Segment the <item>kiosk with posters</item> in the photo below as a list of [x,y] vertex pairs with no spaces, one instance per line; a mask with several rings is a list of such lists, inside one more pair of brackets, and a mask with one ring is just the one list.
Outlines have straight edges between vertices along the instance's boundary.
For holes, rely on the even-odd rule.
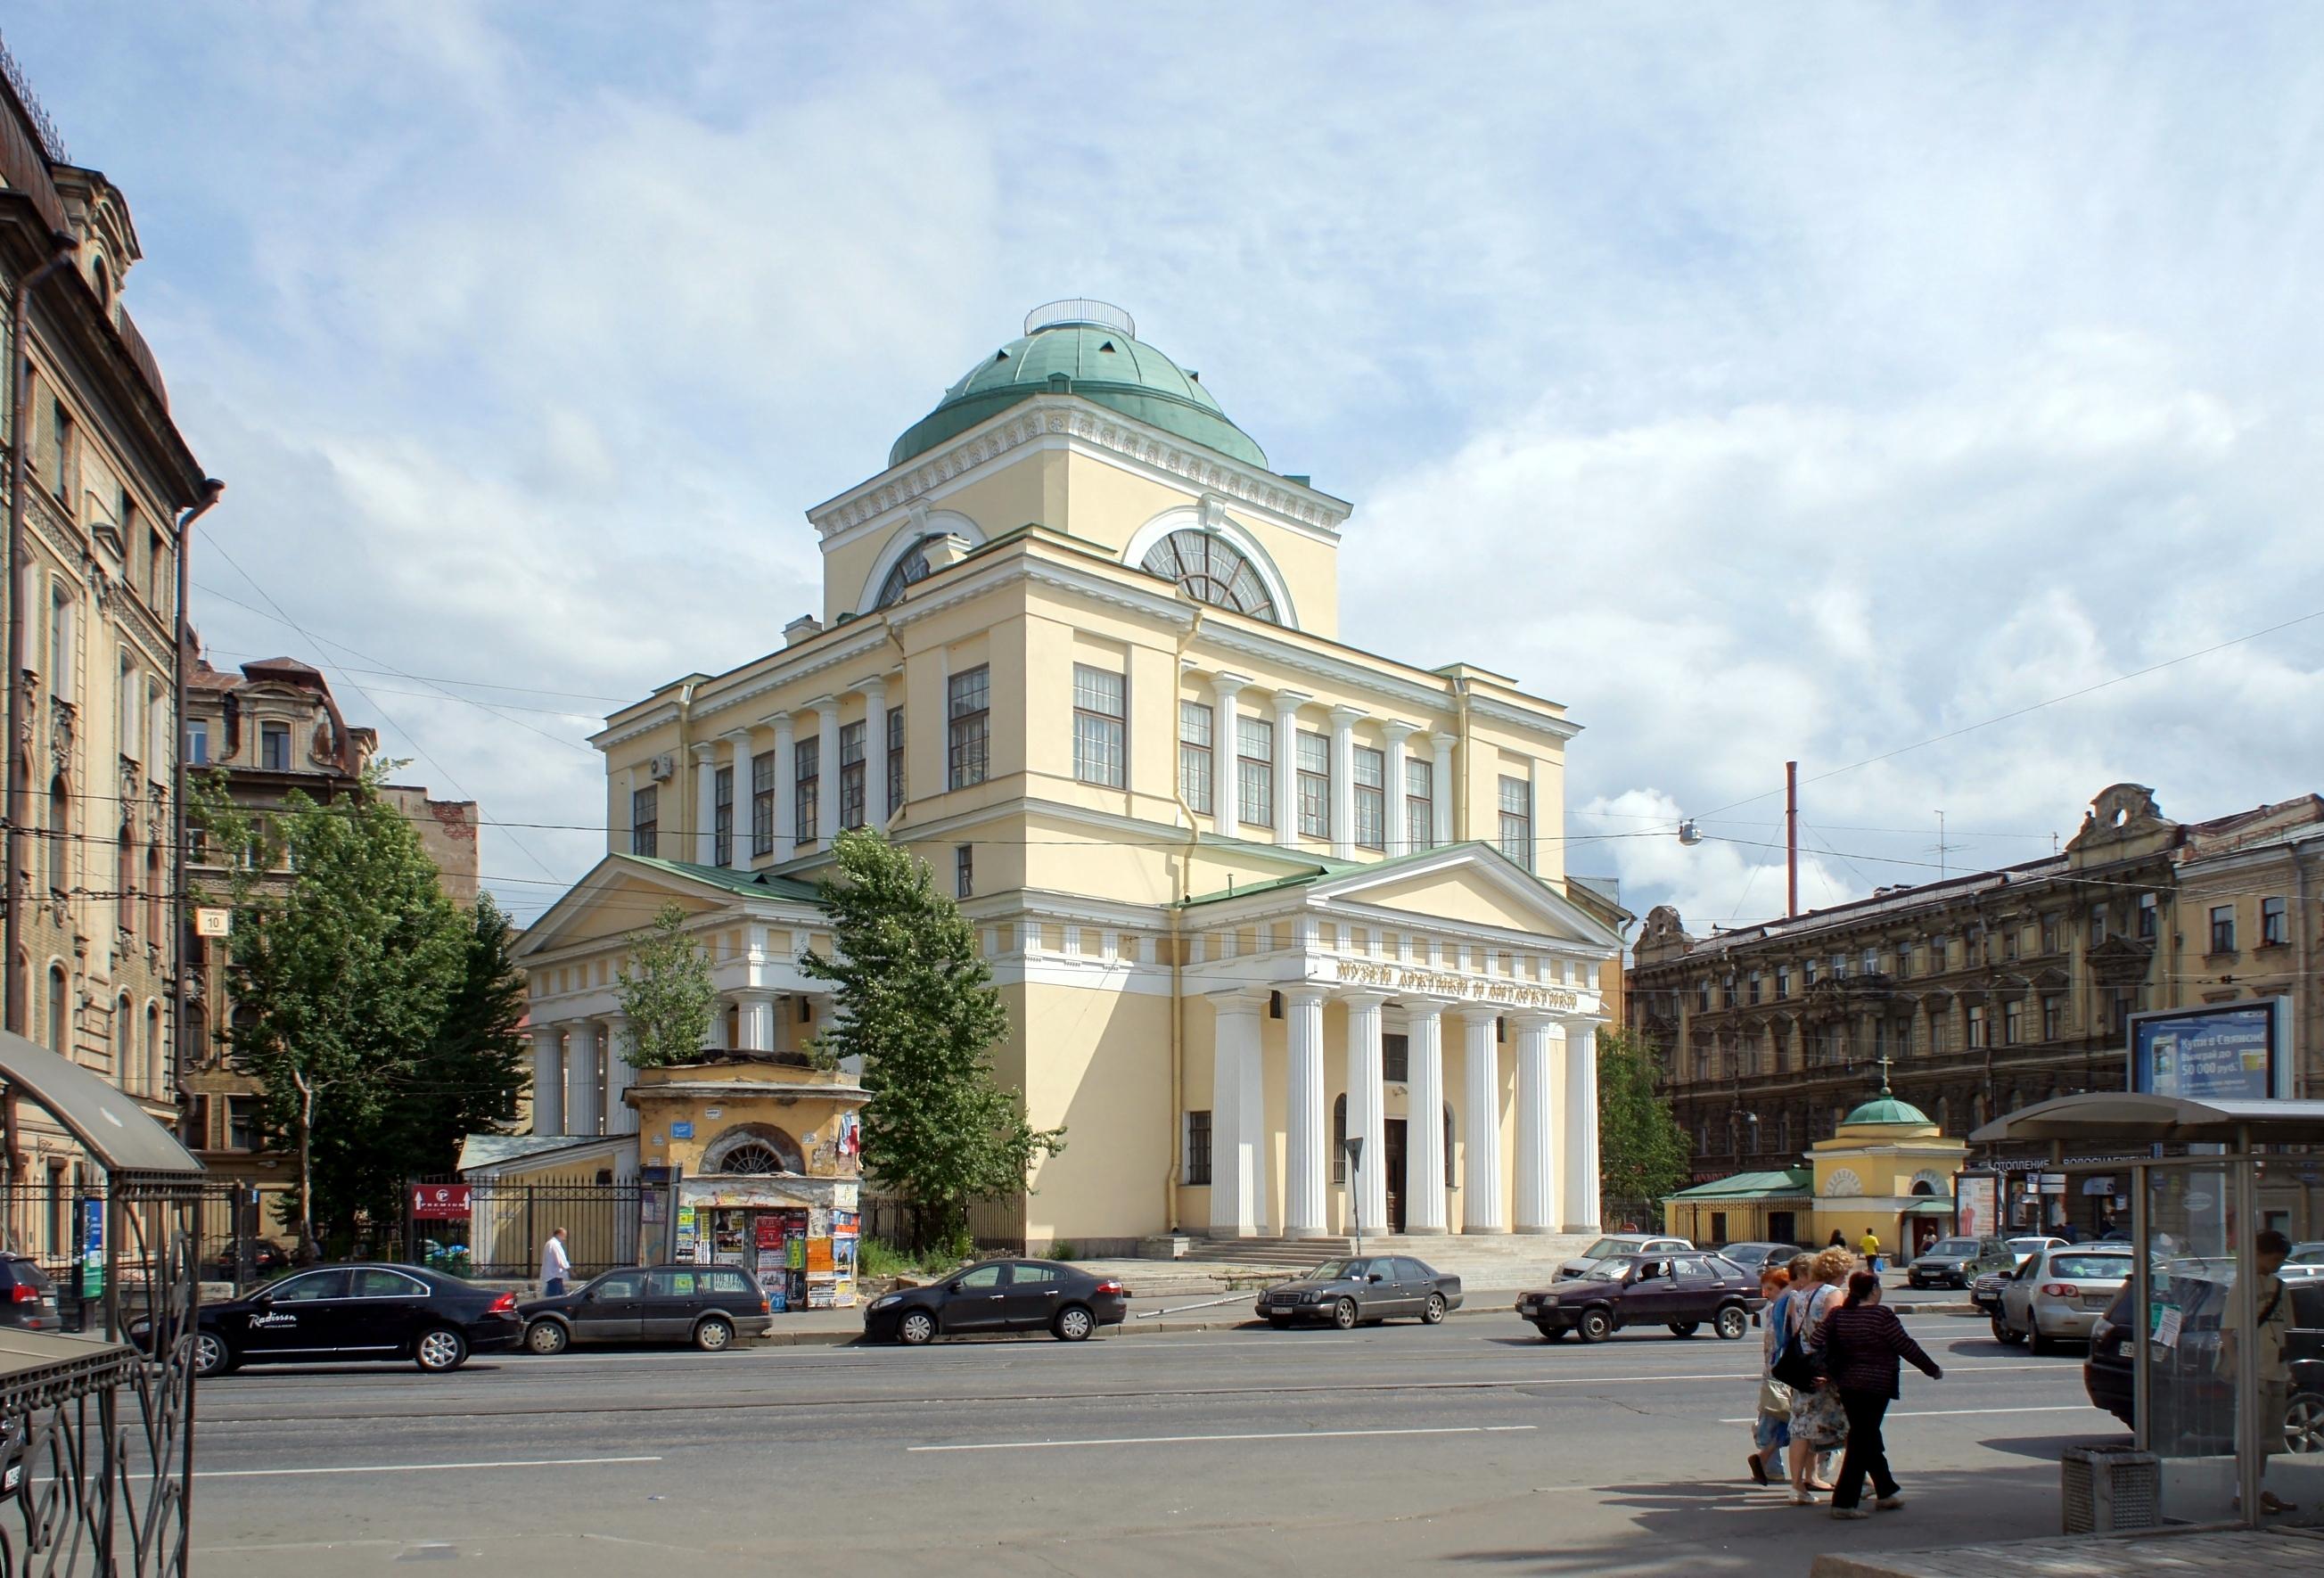
[[747,1268],[754,1274],[776,1313],[807,1308],[853,1307],[860,1223],[860,1185],[856,1180],[792,1176],[711,1175],[681,1179],[677,1186],[675,1259]]

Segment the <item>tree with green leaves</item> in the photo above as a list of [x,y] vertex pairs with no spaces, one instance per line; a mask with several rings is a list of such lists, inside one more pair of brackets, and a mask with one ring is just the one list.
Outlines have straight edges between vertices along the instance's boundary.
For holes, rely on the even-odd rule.
[[295,1151],[300,1177],[291,1222],[305,1246],[321,1236],[352,1240],[361,1221],[392,1217],[410,1164],[392,1141],[422,1084],[420,1073],[443,1038],[470,959],[471,926],[441,891],[438,872],[403,814],[379,794],[376,771],[327,804],[294,791],[262,817],[233,803],[220,780],[198,780],[194,809],[204,838],[247,856],[233,864],[228,881],[234,919],[228,971],[235,1011],[227,1028],[232,1061],[260,1083],[260,1126],[269,1140]]
[[1689,1146],[1667,1101],[1658,1093],[1659,1077],[1649,1046],[1628,1031],[1609,1028],[1597,1034],[1600,1158],[1602,1197],[1606,1202],[1641,1205],[1658,1213],[1662,1199],[1686,1185],[1689,1167]]
[[466,1134],[503,1130],[515,1120],[519,1098],[530,1079],[530,1051],[521,1024],[528,1009],[524,985],[512,957],[517,928],[487,892],[463,919],[462,971],[452,989],[436,1035],[399,1084],[386,1139],[404,1175],[448,1172],[456,1166],[461,1140]]
[[687,933],[687,912],[672,902],[662,906],[648,927],[626,937],[630,955],[620,971],[615,992],[627,1022],[629,1062],[638,1069],[701,1060],[716,1011],[716,992],[708,953]]
[[868,1173],[913,1203],[927,1232],[944,1244],[965,1247],[969,1205],[1020,1192],[1035,1162],[1063,1149],[1065,1130],[1036,1130],[1025,1117],[1019,1093],[1002,1087],[994,1077],[991,1053],[1009,1032],[1008,1017],[971,927],[952,898],[939,891],[927,864],[873,829],[843,832],[835,845],[837,873],[820,883],[820,900],[833,920],[834,955],[806,955],[803,973],[834,983],[835,1020],[816,1040],[817,1056],[827,1064],[859,1057],[870,1098],[862,1114],[862,1160]]

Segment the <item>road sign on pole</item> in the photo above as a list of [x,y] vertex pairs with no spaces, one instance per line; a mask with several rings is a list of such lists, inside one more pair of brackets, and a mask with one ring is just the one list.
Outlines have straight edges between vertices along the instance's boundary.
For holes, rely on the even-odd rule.
[[1360,1255],[1362,1250],[1363,1226],[1360,1212],[1362,1196],[1361,1159],[1364,1145],[1363,1136],[1352,1136],[1342,1141],[1348,1159],[1351,1186],[1350,1196],[1354,1226],[1355,1250]]

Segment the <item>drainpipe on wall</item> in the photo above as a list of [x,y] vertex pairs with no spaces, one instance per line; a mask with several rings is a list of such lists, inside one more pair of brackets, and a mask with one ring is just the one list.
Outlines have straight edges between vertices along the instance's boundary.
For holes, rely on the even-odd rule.
[[175,946],[172,958],[171,1046],[177,1075],[181,1077],[189,1067],[189,1049],[183,1044],[187,1020],[189,932],[188,848],[188,792],[190,785],[186,757],[187,659],[191,630],[188,614],[191,531],[194,523],[215,505],[226,484],[216,479],[205,479],[200,500],[181,513],[177,522],[173,680],[175,713],[174,775],[171,789],[172,869]]
[[[2317,985],[2312,971],[2312,935],[2307,869],[2296,842],[2291,848],[2299,923],[2298,972],[2292,1006],[2295,1027],[2294,1044],[2304,1048],[2319,1044],[2305,1035],[2307,1020],[2313,1020]],[[2293,1094],[2297,1099],[2316,1095],[2305,1066],[2294,1066]]]
[[[1183,795],[1184,787],[1173,764],[1171,778],[1174,800],[1187,829],[1176,875],[1176,898],[1170,908],[1169,946],[1172,984],[1169,1047],[1171,1099],[1168,1115],[1167,1164],[1165,1174],[1166,1232],[1175,1234],[1180,1226],[1176,1193],[1182,1168],[1180,1129],[1184,1094],[1183,907],[1188,897],[1191,859],[1199,839],[1199,824]],[[1174,664],[1182,673],[1185,657],[1202,627],[1205,612],[1204,604],[1196,604],[1189,628],[1174,651]],[[1219,721],[1213,718],[1213,796],[1217,793]]]

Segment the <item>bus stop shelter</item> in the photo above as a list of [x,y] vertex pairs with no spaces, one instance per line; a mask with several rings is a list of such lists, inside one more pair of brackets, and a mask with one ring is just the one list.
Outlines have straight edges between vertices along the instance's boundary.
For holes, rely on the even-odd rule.
[[[2278,1269],[2274,1234],[2292,1243],[2324,1239],[2324,1100],[2206,1100],[2126,1092],[2061,1096],[1999,1118],[1973,1134],[1974,1142],[2049,1142],[2061,1173],[2131,1173],[2132,1328],[2120,1347],[2129,1356],[2136,1444],[2159,1463],[2158,1517],[2170,1523],[2311,1521],[2324,1512],[2324,1454],[2301,1424],[2324,1407],[2324,1280]],[[2071,1166],[2061,1161],[2067,1150],[2126,1153],[2134,1159]]]

